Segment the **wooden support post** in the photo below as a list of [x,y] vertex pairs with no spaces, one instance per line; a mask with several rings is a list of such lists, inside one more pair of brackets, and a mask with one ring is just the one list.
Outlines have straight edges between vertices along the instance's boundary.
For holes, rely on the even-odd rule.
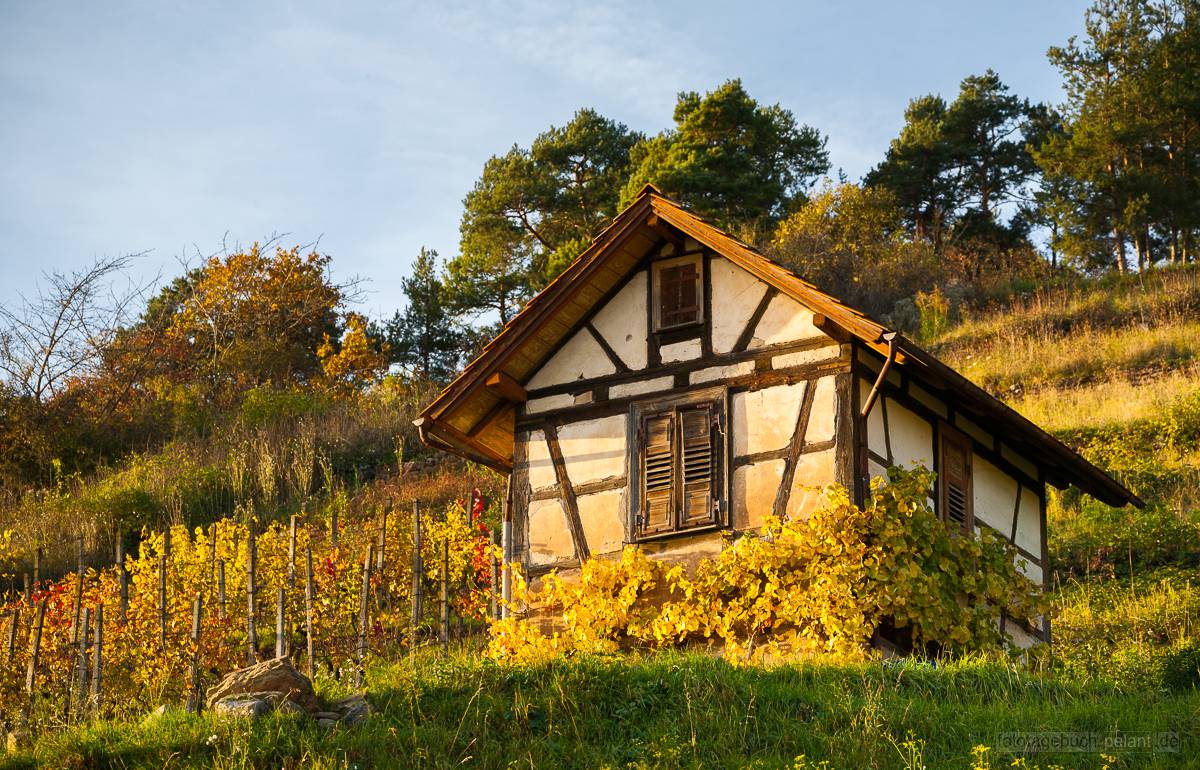
[[33,568],[33,586],[35,591],[39,589],[41,577],[41,566],[43,554],[43,550],[40,546],[35,550]]
[[160,650],[166,650],[167,619],[166,579],[167,561],[167,555],[165,552],[159,555],[158,576],[159,580],[158,591],[159,626],[159,634]]
[[382,575],[386,568],[386,545],[387,523],[387,512],[385,509],[381,514],[380,528],[378,538],[376,561],[376,570],[378,574]]
[[208,581],[209,591],[208,595],[211,602],[215,592],[216,570],[217,554],[216,556],[218,533],[218,523],[214,522],[209,529],[209,577]]
[[368,605],[373,546],[369,544],[362,566],[362,576],[359,615],[359,623],[356,658],[357,662],[355,677],[356,687],[361,687],[363,682],[365,661],[368,643],[367,638],[369,616]]
[[277,594],[276,619],[276,634],[275,657],[280,658],[287,655],[287,641],[285,611],[286,589],[280,585]]
[[443,540],[442,545],[440,576],[440,631],[439,638],[443,652],[448,650],[450,627],[449,600],[449,553],[448,540]]
[[423,569],[421,553],[422,539],[420,502],[413,500],[413,543],[412,566],[412,606],[411,619],[412,637],[410,644],[415,645],[417,635],[423,612],[423,598],[422,594],[423,584]]
[[125,563],[124,534],[118,534],[116,548],[116,564],[119,588],[119,617],[122,624],[126,623],[129,604],[129,575]]
[[330,523],[330,535],[331,547],[335,550],[339,547],[338,512],[335,501],[335,505],[332,507]]
[[226,587],[225,564],[224,559],[219,559],[217,563],[217,586],[218,618],[225,621],[226,615]]
[[193,653],[190,666],[189,691],[187,709],[188,713],[197,713],[201,710],[202,702],[200,687],[201,637],[202,605],[201,595],[198,591],[193,602],[191,638],[193,645]]
[[89,669],[88,648],[90,625],[90,608],[83,608],[81,615],[81,623],[78,629],[77,653],[75,677],[75,717],[77,721],[85,712],[88,688],[88,673]]
[[23,575],[23,593],[24,603],[28,606],[32,607],[32,584],[30,576],[30,573],[26,572]]
[[94,717],[99,716],[102,700],[103,656],[104,632],[104,606],[101,602],[96,608],[95,625],[92,656],[92,666],[90,696],[90,708]]
[[15,645],[20,614],[21,605],[16,605],[13,609],[10,619],[6,648],[6,664],[11,665],[13,659],[15,654]]
[[255,598],[256,590],[255,580],[256,558],[256,537],[252,523],[249,529],[247,546],[248,550],[247,565],[247,665],[252,665],[256,662],[257,650],[257,638],[255,618],[256,612],[256,602]]
[[313,605],[314,593],[313,566],[311,546],[306,544],[305,558],[306,566],[305,605],[306,643],[307,673],[311,680],[315,673],[315,662],[314,658],[315,644],[313,626]]

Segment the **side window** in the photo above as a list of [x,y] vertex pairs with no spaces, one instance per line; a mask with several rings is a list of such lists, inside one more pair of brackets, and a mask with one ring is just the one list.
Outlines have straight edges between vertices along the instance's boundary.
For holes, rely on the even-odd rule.
[[653,270],[654,285],[655,331],[661,331],[700,323],[703,319],[703,263],[699,254],[675,259],[666,260],[655,264]]
[[951,526],[969,532],[973,531],[972,488],[972,450],[970,440],[963,434],[943,423],[940,427],[941,445],[938,480],[940,516]]
[[635,513],[634,532],[638,539],[718,525],[721,521],[721,491],[724,487],[721,464],[720,422],[721,400],[648,408],[639,414],[635,409],[638,424],[636,469],[638,473],[638,505]]

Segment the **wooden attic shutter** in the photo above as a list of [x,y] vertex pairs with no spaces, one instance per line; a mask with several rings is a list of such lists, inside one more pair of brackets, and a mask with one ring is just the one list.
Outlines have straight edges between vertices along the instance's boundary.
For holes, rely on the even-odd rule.
[[676,327],[698,322],[700,318],[700,289],[698,261],[689,261],[681,264],[664,267],[659,270],[659,328],[664,329]]
[[972,453],[970,441],[959,432],[947,426],[942,426],[941,451],[939,480],[940,492],[940,502],[942,517],[948,524],[969,532],[973,526],[971,471],[971,461]]
[[682,478],[681,489],[682,495],[679,528],[687,528],[711,524],[716,520],[713,494],[715,465],[714,461],[713,430],[714,413],[712,403],[681,410],[680,415],[682,442]]
[[671,531],[674,519],[673,490],[674,463],[674,412],[643,417],[641,429],[642,437],[641,509],[638,518],[639,535],[649,535]]

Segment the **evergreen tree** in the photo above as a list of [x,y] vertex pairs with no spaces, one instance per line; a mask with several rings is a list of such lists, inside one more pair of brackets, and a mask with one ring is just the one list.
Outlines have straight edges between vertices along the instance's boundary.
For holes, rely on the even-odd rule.
[[370,335],[387,343],[390,363],[396,363],[416,377],[443,383],[456,371],[462,351],[463,335],[455,323],[446,301],[446,290],[438,275],[438,252],[422,247],[413,265],[412,274],[401,281],[408,304],[403,313],[398,312],[381,326],[371,329]]
[[749,96],[739,80],[730,80],[708,94],[681,93],[674,112],[675,127],[639,144],[633,151],[634,171],[624,189],[623,202],[628,203],[646,183],[652,183],[698,213],[753,239],[765,236],[774,225],[800,202],[814,181],[830,168],[825,138],[811,126],[798,125],[793,114],[779,105],[763,106]]

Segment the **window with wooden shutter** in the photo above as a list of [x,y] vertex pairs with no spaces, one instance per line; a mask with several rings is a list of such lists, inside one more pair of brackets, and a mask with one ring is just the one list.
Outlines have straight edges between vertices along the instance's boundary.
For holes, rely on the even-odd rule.
[[970,440],[958,431],[946,425],[941,425],[941,449],[938,480],[940,495],[940,515],[951,527],[969,532],[973,529],[972,495],[972,452]]
[[638,503],[635,520],[635,537],[646,538],[721,524],[721,503],[723,486],[720,417],[723,401],[707,401],[652,407],[638,415]]
[[703,287],[702,262],[699,255],[667,260],[655,265],[654,274],[655,328],[658,331],[676,328],[698,323],[703,320]]
[[644,445],[642,451],[642,510],[640,518],[640,535],[650,535],[669,531],[673,528],[674,508],[672,499],[673,479],[675,470],[674,453],[674,413],[647,416],[643,420],[642,429]]

